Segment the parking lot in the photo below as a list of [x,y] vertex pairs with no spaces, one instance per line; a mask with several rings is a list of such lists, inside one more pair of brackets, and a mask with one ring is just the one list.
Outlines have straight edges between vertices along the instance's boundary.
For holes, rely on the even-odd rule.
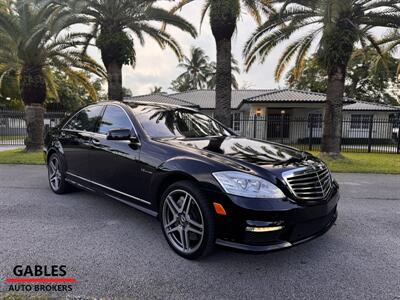
[[[16,166],[0,165],[0,278],[11,277],[14,265],[67,265],[68,277],[76,277],[72,292],[59,294],[63,296],[82,297],[110,297],[176,299],[289,299],[400,299],[400,175],[334,174],[341,185],[342,197],[339,208],[339,217],[336,224],[327,234],[312,241],[287,250],[263,254],[249,254],[218,248],[212,256],[199,261],[188,261],[175,255],[169,248],[162,234],[157,220],[120,203],[85,192],[76,192],[61,196],[54,195],[48,187],[45,166]],[[2,282],[0,288],[3,293],[8,291],[9,284]]]

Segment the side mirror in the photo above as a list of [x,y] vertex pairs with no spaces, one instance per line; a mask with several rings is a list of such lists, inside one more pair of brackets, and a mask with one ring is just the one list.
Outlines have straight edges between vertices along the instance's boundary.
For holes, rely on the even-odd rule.
[[109,131],[107,136],[107,140],[122,141],[130,141],[134,143],[138,143],[138,139],[136,135],[132,134],[132,131],[129,129],[113,129]]

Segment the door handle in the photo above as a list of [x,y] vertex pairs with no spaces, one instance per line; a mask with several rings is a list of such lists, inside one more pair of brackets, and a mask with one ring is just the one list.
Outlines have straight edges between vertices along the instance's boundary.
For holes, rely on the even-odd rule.
[[92,144],[96,146],[100,146],[100,141],[96,140],[97,139],[92,139]]

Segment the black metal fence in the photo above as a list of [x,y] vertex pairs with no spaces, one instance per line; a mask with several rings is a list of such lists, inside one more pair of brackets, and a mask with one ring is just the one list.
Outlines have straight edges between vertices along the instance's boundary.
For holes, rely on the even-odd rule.
[[[308,118],[292,118],[287,115],[278,115],[280,116],[257,117],[234,119],[232,125],[233,130],[237,133],[244,136],[258,139],[272,141],[292,146],[302,150],[317,151],[320,149],[322,134],[323,121],[321,115],[312,115]],[[342,142],[341,147],[343,152],[365,152],[388,153],[400,153],[400,117],[395,115],[380,119],[370,115],[356,114],[343,120],[342,133]],[[24,140],[26,136],[26,130],[25,113],[22,111],[10,111],[0,110],[0,145],[24,145]],[[58,125],[67,114],[67,112],[46,112],[44,119],[46,129]]]
[[[0,110],[0,145],[24,145],[24,141],[27,133],[26,129],[25,112],[23,111],[4,110]],[[65,112],[61,112],[45,112],[44,119],[45,131],[59,124],[62,120],[68,114]]]
[[[243,136],[276,142],[292,146],[302,150],[313,151],[319,151],[323,132],[323,121],[321,115],[310,116],[309,118],[291,118],[286,115],[273,117],[252,117],[245,119],[239,119],[233,120],[232,127],[235,132]],[[387,118],[377,118],[370,115],[357,114],[343,119],[342,128],[342,141],[341,148],[343,152],[351,152],[400,153],[400,118],[394,115]]]

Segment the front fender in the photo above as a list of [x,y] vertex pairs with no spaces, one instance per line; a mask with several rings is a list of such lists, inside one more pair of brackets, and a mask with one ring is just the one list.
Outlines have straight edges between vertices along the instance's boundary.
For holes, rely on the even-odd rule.
[[226,166],[222,165],[220,166],[214,162],[194,157],[178,156],[168,160],[159,167],[159,170],[163,172],[177,172],[185,174],[190,177],[196,180],[199,184],[201,189],[205,189],[215,191],[221,191],[219,184],[216,180],[212,175],[212,173],[217,171],[226,170]]
[[213,163],[191,157],[181,156],[177,156],[166,161],[159,166],[153,176],[151,182],[150,196],[155,206],[160,199],[161,195],[161,191],[165,190],[170,185],[175,182],[183,180],[190,180],[196,182],[199,186],[200,189],[221,192],[219,185],[212,175],[212,172],[217,171]]
[[46,136],[45,142],[46,148],[45,146],[44,152],[45,160],[46,164],[47,164],[49,156],[50,155],[55,152],[59,153],[60,155],[64,156],[64,151],[63,147],[61,143],[58,139],[54,139],[54,137],[50,136],[51,132]]
[[158,168],[161,171],[177,171],[189,174],[201,182],[201,178],[205,175],[209,175],[210,173],[214,172],[215,166],[215,162],[214,164],[203,159],[192,157],[181,156],[177,156],[170,159],[161,164]]

